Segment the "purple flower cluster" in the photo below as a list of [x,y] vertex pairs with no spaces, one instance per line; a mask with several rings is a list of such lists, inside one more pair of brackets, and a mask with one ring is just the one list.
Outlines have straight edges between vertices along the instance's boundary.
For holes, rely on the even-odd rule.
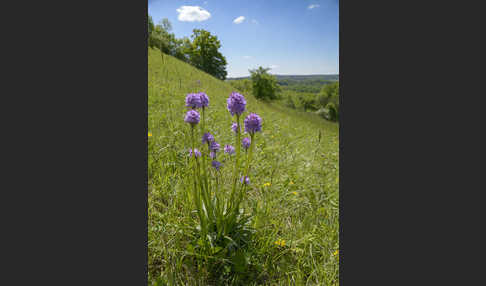
[[208,132],[206,133],[202,136],[202,143],[205,144],[205,143],[209,144],[215,140],[213,136],[213,135]]
[[220,144],[215,141],[213,141],[211,142],[209,147],[211,151],[216,152],[218,152],[220,148]]
[[190,124],[193,126],[199,123],[200,119],[200,117],[199,113],[195,110],[189,110],[186,114],[184,121]]
[[[206,93],[202,92],[187,94],[185,101],[186,107],[190,108],[185,115],[184,121],[190,124],[192,128],[200,122],[201,118],[197,108],[204,108],[209,106],[209,98]],[[232,116],[237,115],[237,122],[233,122],[231,128],[234,133],[237,134],[243,129],[239,126],[239,118],[246,110],[246,101],[244,96],[236,92],[232,92],[227,100],[227,108],[231,115]],[[242,139],[241,143],[243,148],[247,150],[250,148],[254,134],[261,131],[262,125],[262,121],[261,117],[254,113],[250,113],[244,120],[244,130],[252,136],[250,136]],[[221,145],[215,141],[214,136],[209,132],[207,132],[202,135],[202,145],[207,144],[210,158],[211,158],[211,165],[215,170],[220,171],[222,163],[216,160],[217,154],[220,151]],[[227,144],[224,147],[224,153],[231,155],[236,153],[235,147],[231,145]],[[189,149],[189,155],[197,158],[202,156],[201,152],[197,149]],[[240,182],[245,185],[250,185],[250,180],[248,176],[240,176]],[[240,137],[238,136],[237,141],[239,145]],[[238,150],[241,148],[237,145]],[[194,128],[190,131],[194,132]],[[192,137],[195,133],[191,133]]]
[[185,103],[186,101],[186,107],[189,107],[193,109],[197,108],[201,108],[208,107],[209,103],[209,99],[207,95],[203,92],[198,92],[200,93],[190,93],[186,95]]
[[238,127],[237,123],[233,122],[231,128],[235,134],[236,133],[238,132]]
[[[196,148],[194,150],[195,157],[199,157],[201,156],[201,152]],[[192,157],[193,155],[192,149],[189,149],[189,156]]]
[[236,92],[232,92],[228,99],[227,100],[227,108],[233,117],[236,113],[238,116],[240,115],[245,111],[246,103],[244,96]]
[[247,132],[251,134],[253,134],[256,132],[261,131],[262,120],[257,114],[253,113],[251,113],[245,118],[244,122],[245,128],[245,132]]
[[202,92],[199,92],[198,94],[200,97],[201,105],[204,109],[204,107],[208,107],[209,103],[209,99],[206,93]]
[[240,182],[245,184],[248,185],[250,184],[250,181],[248,176],[243,177],[243,175],[240,179]]
[[212,161],[212,167],[214,167],[218,172],[222,164],[220,162],[216,161]]
[[242,140],[242,144],[245,149],[248,149],[249,148],[251,143],[251,139],[247,137],[246,137]]
[[186,107],[189,107],[193,109],[196,108],[202,108],[201,97],[199,94],[193,93],[188,93],[185,100],[186,104]]
[[229,145],[225,145],[224,150],[224,152],[230,155],[235,154],[235,148],[233,146]]

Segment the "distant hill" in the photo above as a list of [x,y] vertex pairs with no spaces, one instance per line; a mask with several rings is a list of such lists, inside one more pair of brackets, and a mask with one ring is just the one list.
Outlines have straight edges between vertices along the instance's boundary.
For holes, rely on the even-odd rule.
[[[339,81],[339,74],[330,74],[310,75],[280,75],[274,74],[274,75],[277,79],[278,80],[290,80],[297,81],[314,80],[335,81]],[[227,80],[234,80],[249,79],[250,77],[248,76],[246,77],[241,77],[227,78]]]
[[[318,93],[322,88],[325,85],[337,82],[339,81],[339,74],[322,74],[320,75],[273,75],[276,77],[278,85],[280,85],[284,91],[285,90],[296,92]],[[226,80],[230,82],[235,81],[248,79],[251,77],[247,76],[249,77],[229,78]]]

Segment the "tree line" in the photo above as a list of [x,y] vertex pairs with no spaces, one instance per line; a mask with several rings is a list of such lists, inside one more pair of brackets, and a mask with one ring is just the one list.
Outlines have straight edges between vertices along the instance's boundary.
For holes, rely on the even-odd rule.
[[260,68],[250,71],[250,79],[246,79],[230,80],[230,84],[235,88],[241,91],[253,94],[256,98],[264,100],[276,100],[280,101],[289,108],[313,112],[331,121],[339,121],[339,81],[328,82],[320,89],[318,93],[305,92],[288,89],[288,86],[278,84],[276,77],[268,73],[269,68],[258,67]]
[[162,19],[159,24],[155,25],[151,16],[148,14],[148,46],[157,48],[166,54],[171,55],[200,69],[217,78],[222,80],[226,79],[227,74],[226,67],[227,64],[226,59],[219,51],[221,44],[217,37],[204,29],[194,29],[190,38],[186,37],[178,39],[172,32],[172,26],[167,18]]
[[340,82],[337,81],[324,85],[318,94],[308,93],[298,93],[294,95],[288,94],[285,100],[285,104],[289,107],[296,108],[297,104],[305,111],[315,111],[319,115],[329,120],[334,121],[339,121],[339,83]]

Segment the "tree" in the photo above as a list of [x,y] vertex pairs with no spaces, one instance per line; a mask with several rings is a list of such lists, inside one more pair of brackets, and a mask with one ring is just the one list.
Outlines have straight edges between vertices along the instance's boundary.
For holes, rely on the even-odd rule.
[[177,58],[186,62],[189,62],[190,60],[189,56],[192,49],[191,45],[192,45],[190,40],[186,37],[185,37],[181,39],[174,39],[174,43],[175,43],[173,48],[172,55]]
[[148,45],[151,47],[155,46],[154,45],[152,37],[152,33],[154,29],[154,24],[151,16],[149,14],[148,16],[148,35],[147,40],[148,38]]
[[318,113],[319,114],[329,120],[334,121],[339,121],[339,82],[333,82],[333,83],[325,85],[322,89],[317,98],[318,99],[318,103],[321,107]]
[[333,103],[337,109],[339,106],[339,82],[332,82],[334,83],[327,84],[323,87],[320,93],[319,93],[317,101],[321,107],[326,107],[329,102],[333,102]]
[[172,30],[172,26],[170,22],[167,18],[162,19],[159,23],[159,24],[162,28],[162,29],[168,33]]
[[200,69],[222,80],[226,79],[227,72],[226,67],[227,63],[225,57],[217,50],[221,48],[220,42],[217,38],[217,36],[211,35],[208,31],[201,29],[194,29],[191,38],[193,39],[189,56],[191,64]]
[[149,47],[156,47],[160,49],[163,53],[174,55],[176,47],[176,39],[174,34],[170,33],[172,26],[167,18],[162,19],[159,24],[154,26],[152,18],[149,16],[148,26],[149,32]]
[[148,16],[148,35],[150,36],[152,32],[154,29],[154,24],[151,16],[149,14]]
[[279,88],[277,84],[276,78],[268,73],[271,68],[264,68],[260,66],[258,69],[250,70],[249,71],[251,75],[253,95],[259,99],[267,99],[272,100],[277,98],[277,91],[279,91]]

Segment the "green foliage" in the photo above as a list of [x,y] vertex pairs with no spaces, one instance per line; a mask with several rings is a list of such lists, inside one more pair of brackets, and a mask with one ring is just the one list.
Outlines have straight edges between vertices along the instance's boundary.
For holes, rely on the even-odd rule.
[[277,79],[277,83],[284,89],[289,90],[296,92],[317,93],[325,86],[333,83],[332,81],[321,79],[298,80],[286,79]]
[[148,35],[152,35],[151,34],[154,29],[154,24],[151,16],[149,14],[148,16]]
[[205,30],[201,29],[194,29],[192,37],[192,49],[189,56],[191,64],[200,69],[214,76],[219,79],[224,80],[227,74],[226,67],[227,64],[226,59],[218,50],[221,48],[221,44],[217,37]]
[[[230,252],[220,245],[210,248],[205,256],[200,254],[201,247],[200,236],[193,228],[198,219],[192,196],[191,161],[188,155],[190,132],[183,120],[185,112],[184,102],[186,93],[202,90],[211,97],[207,121],[221,145],[228,144],[234,145],[235,138],[228,122],[231,117],[226,108],[226,99],[235,87],[168,55],[161,57],[158,49],[148,49],[148,127],[153,136],[149,137],[148,178],[148,285],[339,285],[339,256],[336,252],[339,246],[339,143],[338,124],[321,118],[317,114],[290,109],[273,102],[258,101],[253,95],[244,93],[248,106],[248,112],[257,112],[263,119],[263,128],[256,141],[252,166],[252,176],[247,195],[241,205],[243,216],[253,215],[251,220],[238,222],[234,234],[240,234],[241,245],[248,241],[246,246]],[[217,155],[222,164],[222,178],[231,178],[233,157]],[[285,245],[277,244],[278,239],[285,241]]]
[[324,108],[320,108],[316,113],[320,116],[328,120],[333,121],[338,121],[339,119],[339,114],[338,110],[333,102],[329,102]]
[[329,102],[333,102],[333,104],[337,107],[339,107],[339,82],[335,82],[331,84],[329,84],[324,86],[318,96],[318,101],[321,107],[325,107]]
[[320,92],[317,96],[317,106],[319,109],[317,114],[322,117],[332,121],[337,121],[339,118],[339,82],[335,82],[324,86]]
[[272,100],[277,98],[277,91],[279,91],[279,88],[277,84],[276,78],[268,73],[271,68],[264,68],[260,66],[258,69],[250,70],[249,71],[251,75],[252,87],[252,91],[254,96],[259,99],[263,99]]
[[[151,17],[149,17],[149,29],[151,32],[149,35],[149,47],[156,47],[165,53],[170,54],[174,44],[175,36],[169,33],[169,30],[166,31],[167,25],[160,25],[162,24],[155,25],[152,29],[150,26],[153,25],[153,21],[151,24]],[[165,21],[160,22],[165,24]]]
[[172,32],[172,26],[170,22],[167,18],[162,19],[159,24],[155,26],[150,15],[148,17],[148,45],[152,48],[157,48],[165,54],[171,55],[196,67],[220,79],[225,79],[227,74],[226,67],[227,63],[225,58],[219,51],[221,44],[216,36],[210,34],[208,31],[196,29],[193,30],[192,41],[186,37],[179,39],[178,40]]
[[304,111],[312,110],[316,110],[317,109],[316,98],[314,94],[308,94],[302,93],[298,95],[298,99],[300,103],[300,104]]
[[327,106],[326,107],[329,111],[329,116],[331,121],[337,121],[338,119],[338,110],[333,102],[329,102]]

